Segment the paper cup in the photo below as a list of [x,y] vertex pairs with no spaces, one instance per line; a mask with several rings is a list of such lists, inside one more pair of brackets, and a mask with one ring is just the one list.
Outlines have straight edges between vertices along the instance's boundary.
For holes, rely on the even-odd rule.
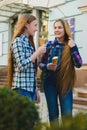
[[53,64],[57,64],[58,60],[58,57],[56,56],[52,58],[52,62]]

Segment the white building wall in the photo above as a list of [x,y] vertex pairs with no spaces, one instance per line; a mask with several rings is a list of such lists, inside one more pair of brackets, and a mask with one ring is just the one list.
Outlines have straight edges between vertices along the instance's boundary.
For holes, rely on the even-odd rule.
[[83,14],[78,8],[80,6],[81,2],[80,0],[73,0],[69,2],[67,2],[64,4],[57,6],[53,8],[50,8],[49,13],[49,22],[48,26],[49,34],[49,40],[53,40],[54,39],[53,30],[53,24],[55,20],[60,18],[64,19],[69,18],[75,18],[75,32],[74,37],[75,35],[75,41],[79,49],[84,64],[87,64],[87,53],[86,55],[87,49],[87,37],[86,39],[87,35],[87,13]]
[[[0,32],[2,35],[2,55],[0,57],[0,66],[7,66],[8,64],[8,51],[9,45],[11,41],[11,34],[12,36],[11,32],[12,34],[11,29],[12,31],[10,20],[9,23],[0,23]],[[38,48],[38,31],[35,35],[34,39],[35,43],[36,49]],[[33,10],[33,15],[36,16],[38,22],[39,18],[38,15],[38,11],[37,10]],[[6,20],[5,22],[7,22]]]
[[8,48],[9,34],[9,24],[7,23],[0,23],[0,32],[2,35],[2,56],[0,56],[0,66],[4,66],[7,65],[8,61],[7,63],[8,59],[7,56],[8,52]]
[[83,14],[82,17],[82,22],[80,23],[82,26],[82,30],[83,28],[81,35],[79,35],[79,38],[81,38],[83,50],[82,52],[82,56],[85,64],[86,62],[87,64],[87,21],[86,23],[87,19],[87,13],[85,14]]
[[[76,43],[79,48],[79,50],[83,60],[83,63],[87,63],[87,56],[86,52],[87,48],[87,21],[86,23],[87,19],[87,12],[83,14],[78,8],[81,4],[81,0],[65,0],[70,2],[63,3],[57,6],[56,4],[56,6],[49,9],[49,17],[48,24],[49,36],[49,40],[52,40],[54,38],[53,31],[53,24],[56,19],[61,18],[63,19],[68,18],[75,18],[75,41]],[[11,33],[10,31],[11,29],[9,25],[11,24],[8,23],[0,23],[0,33],[2,33],[2,56],[0,56],[0,66],[5,65],[9,64],[8,63],[7,60],[8,62],[8,46],[10,42]],[[38,32],[37,32],[34,38],[35,42],[36,48],[38,47]],[[35,11],[34,9],[33,14],[39,19],[38,15],[38,11]],[[39,26],[38,27],[39,29]]]
[[[36,34],[35,32],[34,41],[35,45],[36,49],[37,49],[39,45],[38,40],[39,32],[37,31]],[[33,15],[37,18],[37,23],[39,23],[39,13],[38,10],[33,9],[32,14]],[[37,25],[37,29],[38,31],[39,30],[39,24]]]

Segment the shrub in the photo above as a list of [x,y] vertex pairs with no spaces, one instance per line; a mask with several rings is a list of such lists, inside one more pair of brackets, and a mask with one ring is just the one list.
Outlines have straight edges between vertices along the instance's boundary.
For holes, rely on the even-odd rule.
[[62,122],[59,126],[56,122],[55,125],[53,123],[50,128],[46,129],[47,130],[87,130],[87,114],[79,113],[72,118],[69,117],[63,118]]
[[0,88],[0,130],[33,130],[35,125],[40,122],[39,118],[38,109],[35,105],[34,102],[29,101],[29,99],[28,98],[18,94],[15,92],[5,87],[1,87],[3,88]]
[[50,126],[47,124],[41,124],[36,127],[35,130],[44,130],[42,129],[47,130],[87,130],[87,114],[85,113],[86,114],[80,113],[79,113],[72,118],[69,117],[63,118],[61,125],[60,123],[59,125],[57,121],[50,124]]

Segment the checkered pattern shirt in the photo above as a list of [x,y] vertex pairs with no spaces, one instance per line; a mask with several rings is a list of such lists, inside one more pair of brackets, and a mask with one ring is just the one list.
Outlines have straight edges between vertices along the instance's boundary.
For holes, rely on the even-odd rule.
[[21,35],[14,40],[11,47],[12,51],[13,63],[13,75],[12,88],[15,89],[13,88],[18,88],[25,89],[25,90],[33,92],[35,90],[36,86],[36,75],[35,66],[33,62],[31,61],[30,57],[34,52],[34,50],[28,38],[28,37],[23,34]]
[[[64,45],[60,43],[59,43],[57,39],[53,40],[55,41],[48,41],[46,45],[47,48],[46,51],[45,55],[43,56],[39,64],[39,68],[44,71],[45,69],[45,73],[47,73],[48,75],[48,73],[52,75],[53,77],[53,73],[54,74],[57,72],[55,71],[56,72],[49,70],[49,72],[46,68],[47,64],[52,62],[52,58],[55,56],[58,56],[58,69],[60,66],[61,62],[62,52],[64,48]],[[74,66],[78,68],[80,68],[82,65],[82,60],[77,47],[76,45],[69,50],[71,50],[71,54]],[[43,63],[43,66],[40,65],[40,63]]]

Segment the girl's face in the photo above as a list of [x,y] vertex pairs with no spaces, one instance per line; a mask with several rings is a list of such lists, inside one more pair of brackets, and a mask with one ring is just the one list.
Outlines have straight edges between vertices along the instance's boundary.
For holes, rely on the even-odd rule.
[[55,23],[54,26],[54,34],[57,39],[61,40],[65,39],[64,38],[65,33],[64,28],[61,22],[59,21]]
[[34,36],[36,31],[37,31],[37,20],[32,21],[29,25],[28,23],[26,26],[28,35]]

